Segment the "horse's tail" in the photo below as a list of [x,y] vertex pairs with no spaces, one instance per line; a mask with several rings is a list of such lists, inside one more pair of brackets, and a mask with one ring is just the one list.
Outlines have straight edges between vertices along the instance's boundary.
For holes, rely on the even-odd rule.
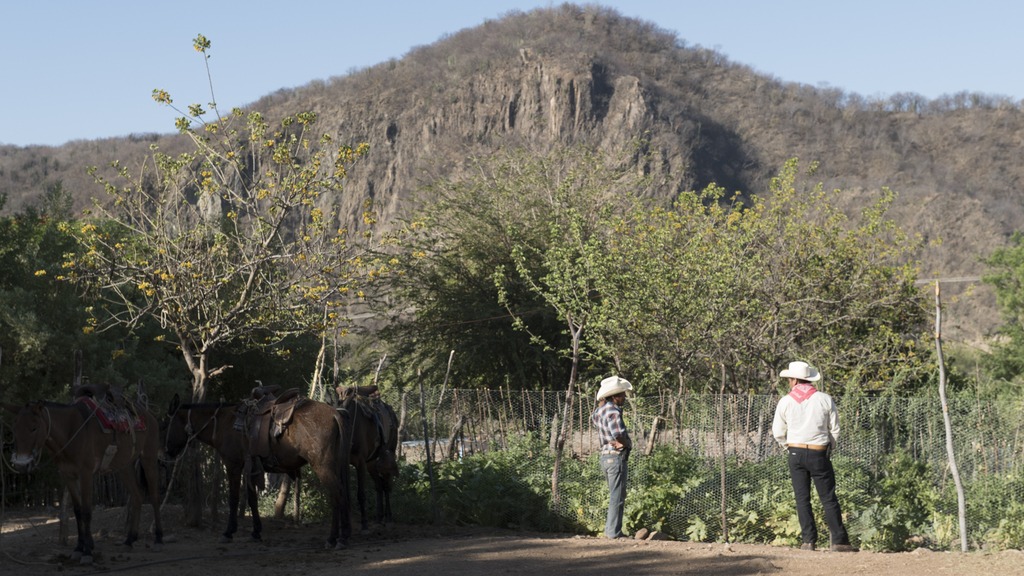
[[342,475],[347,482],[353,438],[353,432],[354,428],[351,423],[345,420],[356,417],[353,407],[347,406],[348,401],[340,407],[334,410],[334,417],[338,442],[337,441],[338,459],[341,469]]
[[[142,459],[140,458],[135,461],[134,467],[135,471],[136,481],[138,485],[143,491],[144,494],[147,489],[148,491],[150,479],[149,479],[146,473],[145,468],[142,464]],[[152,479],[152,481],[156,481],[156,479]]]
[[346,421],[346,417],[351,418],[355,417],[353,410],[356,406],[350,406],[351,400],[344,403],[333,412],[337,438],[337,469],[340,497],[338,504],[340,511],[340,521],[343,539],[347,539],[351,531],[350,508],[350,464],[352,441],[352,427]]

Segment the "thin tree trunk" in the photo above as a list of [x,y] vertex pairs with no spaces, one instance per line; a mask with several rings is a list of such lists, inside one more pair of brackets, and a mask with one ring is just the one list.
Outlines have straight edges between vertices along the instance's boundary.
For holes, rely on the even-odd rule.
[[654,448],[659,422],[662,419],[658,416],[654,416],[649,434],[647,440],[644,452],[645,456],[649,456],[652,452]]
[[[439,396],[437,408],[434,412],[431,428],[436,432],[437,428],[437,415],[440,411],[450,375],[452,365],[455,351],[451,349],[450,353],[445,376]],[[425,412],[423,417],[426,417]],[[422,390],[421,392],[421,398],[422,396]]]
[[419,385],[421,411],[423,415],[424,450],[430,490],[432,518],[435,525],[439,520],[439,513],[437,507],[437,502],[434,473],[433,471],[431,453],[431,445],[426,415],[426,408],[422,376],[418,370],[417,377]]
[[464,423],[464,417],[459,415],[450,433],[447,458],[450,460],[455,460],[460,454],[460,452],[458,444]]
[[[400,440],[403,436],[407,411],[407,392],[403,392],[400,398],[400,405],[399,418],[397,432],[397,436]],[[396,458],[400,459],[404,451],[403,443],[399,442],[397,446],[397,451]]]
[[324,368],[326,363],[327,340],[325,331],[321,336],[321,344],[314,365],[314,371],[311,378],[310,387],[308,394],[309,398],[320,401],[326,401],[326,388],[322,385]]
[[373,384],[374,386],[378,385],[379,377],[381,371],[387,357],[387,353],[380,358],[380,359],[374,373]]
[[[189,527],[202,527],[204,483],[201,470],[202,466],[200,450],[194,443],[190,443],[183,454],[185,475],[184,485],[186,494],[184,509],[184,524]],[[205,401],[209,376],[207,372],[207,357],[205,353],[194,351],[183,345],[181,349],[184,358],[193,378],[192,387],[192,401],[198,403]]]
[[280,475],[280,480],[278,494],[275,500],[273,517],[276,519],[283,519],[285,514],[285,505],[288,498],[291,482],[291,478],[285,474]]
[[580,342],[583,326],[574,324],[570,319],[569,324],[572,341],[572,362],[569,382],[566,390],[565,405],[563,410],[561,431],[556,441],[552,477],[552,501],[556,508],[560,503],[560,495],[558,490],[560,467],[565,443],[571,428],[571,412],[573,404],[573,396],[578,368]]
[[301,470],[295,474],[297,475],[294,480],[293,501],[293,519],[296,524],[299,524],[301,520],[301,494],[303,486]]
[[946,379],[941,341],[941,318],[940,285],[936,280],[935,296],[936,308],[935,335],[939,376],[939,392],[944,421],[947,453],[950,469],[956,487],[958,499],[958,511],[961,548],[963,552],[968,552],[968,546],[964,491],[956,462],[951,423],[945,389]]

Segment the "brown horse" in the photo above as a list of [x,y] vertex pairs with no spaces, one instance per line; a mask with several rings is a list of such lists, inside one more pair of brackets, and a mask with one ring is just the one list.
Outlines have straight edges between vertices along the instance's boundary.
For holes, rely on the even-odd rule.
[[[165,454],[172,459],[181,455],[190,441],[197,440],[213,448],[220,456],[226,470],[229,493],[228,503],[229,511],[228,524],[221,538],[221,543],[231,542],[238,526],[238,514],[241,480],[246,460],[247,448],[245,435],[234,427],[237,404],[217,403],[204,403],[182,404],[176,394],[170,404],[167,417],[161,424]],[[258,542],[261,538],[262,524],[258,507],[257,487],[261,485],[262,475],[253,470],[246,485],[246,501],[252,517],[251,539]]]
[[381,399],[376,386],[347,387],[338,386],[336,390],[342,410],[350,416],[351,436],[352,440],[351,463],[356,470],[357,483],[356,492],[360,510],[361,529],[365,532],[368,528],[365,489],[365,478],[368,474],[375,484],[377,521],[382,524],[392,520],[391,499],[393,480],[399,473],[395,455],[398,441],[398,420],[393,408]]
[[[237,512],[241,479],[248,468],[247,499],[253,518],[253,538],[259,540],[261,528],[256,502],[255,481],[262,479],[262,472],[286,473],[293,479],[298,477],[303,466],[310,465],[328,496],[332,511],[331,529],[327,542],[329,547],[344,548],[351,534],[348,492],[349,488],[348,475],[340,473],[348,468],[350,441],[342,417],[328,404],[304,398],[296,398],[289,407],[287,419],[280,419],[280,426],[276,431],[270,426],[260,426],[252,418],[259,415],[246,403],[231,404],[183,404],[173,401],[165,430],[165,451],[173,457],[181,452],[188,440],[195,438],[210,445],[221,455],[228,472],[230,517],[222,541],[229,540],[237,528]],[[246,415],[260,433],[258,439],[235,427]]]
[[10,463],[17,472],[28,473],[43,463],[43,450],[56,464],[60,475],[71,496],[77,528],[77,543],[71,556],[84,564],[93,562],[94,542],[91,532],[94,475],[99,472],[115,472],[130,495],[127,533],[124,546],[130,548],[138,538],[143,491],[147,496],[154,515],[154,548],[159,548],[163,541],[158,484],[159,429],[157,419],[141,405],[129,410],[111,412],[106,405],[91,398],[82,397],[70,404],[36,401],[20,406],[5,403],[4,408],[17,415],[13,427],[15,444]]

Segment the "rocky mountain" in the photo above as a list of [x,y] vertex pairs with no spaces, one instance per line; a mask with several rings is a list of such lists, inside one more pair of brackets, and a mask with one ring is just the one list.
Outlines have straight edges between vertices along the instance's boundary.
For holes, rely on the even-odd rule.
[[[402,58],[266,96],[249,106],[273,117],[312,109],[345,140],[370,143],[370,153],[352,170],[346,197],[352,223],[356,225],[362,199],[369,195],[381,209],[384,222],[400,212],[423,183],[461,170],[467,158],[503,146],[526,144],[538,150],[561,143],[584,142],[610,150],[642,139],[647,154],[633,158],[659,181],[655,194],[664,199],[715,182],[731,190],[757,194],[788,158],[820,162],[818,177],[829,188],[841,188],[844,207],[853,212],[871,202],[885,186],[900,194],[891,214],[903,228],[928,242],[921,255],[921,279],[942,278],[948,338],[980,343],[999,324],[991,291],[975,281],[985,270],[980,260],[1024,226],[1024,166],[1015,161],[1024,139],[1024,116],[1018,104],[1001,97],[964,92],[930,101],[914,94],[897,94],[878,101],[838,90],[790,83],[756,72],[713,51],[692,45],[652,23],[624,17],[608,7],[566,5],[522,13],[514,12],[415,49]],[[166,150],[184,144],[175,136],[145,134],[119,139],[72,142],[60,147],[0,147],[0,194],[7,194],[6,213],[32,203],[55,181],[72,192],[80,209],[100,191],[84,173],[85,166],[142,158],[154,141]]]

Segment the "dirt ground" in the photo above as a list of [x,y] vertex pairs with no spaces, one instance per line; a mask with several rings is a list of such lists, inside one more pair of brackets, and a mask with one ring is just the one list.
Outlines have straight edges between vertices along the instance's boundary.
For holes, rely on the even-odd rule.
[[55,516],[4,513],[0,538],[0,574],[28,575],[62,573],[82,574],[123,572],[143,576],[174,576],[197,573],[221,576],[250,576],[257,573],[272,573],[276,576],[335,576],[343,569],[345,574],[432,576],[436,575],[479,576],[527,574],[599,574],[614,566],[623,574],[737,576],[775,574],[793,576],[862,574],[916,576],[1024,574],[1024,551],[952,553],[920,550],[907,553],[838,553],[742,544],[710,544],[632,539],[612,541],[598,538],[459,527],[389,525],[361,535],[356,529],[346,550],[325,550],[323,544],[328,530],[325,524],[298,525],[289,521],[265,521],[263,543],[246,541],[247,519],[243,520],[234,544],[218,544],[219,530],[183,528],[180,509],[164,509],[165,544],[157,551],[148,532],[129,552],[118,549],[123,537],[123,509],[97,510],[94,517],[97,545],[95,563],[86,567],[70,561],[71,546],[58,543],[59,525]]

